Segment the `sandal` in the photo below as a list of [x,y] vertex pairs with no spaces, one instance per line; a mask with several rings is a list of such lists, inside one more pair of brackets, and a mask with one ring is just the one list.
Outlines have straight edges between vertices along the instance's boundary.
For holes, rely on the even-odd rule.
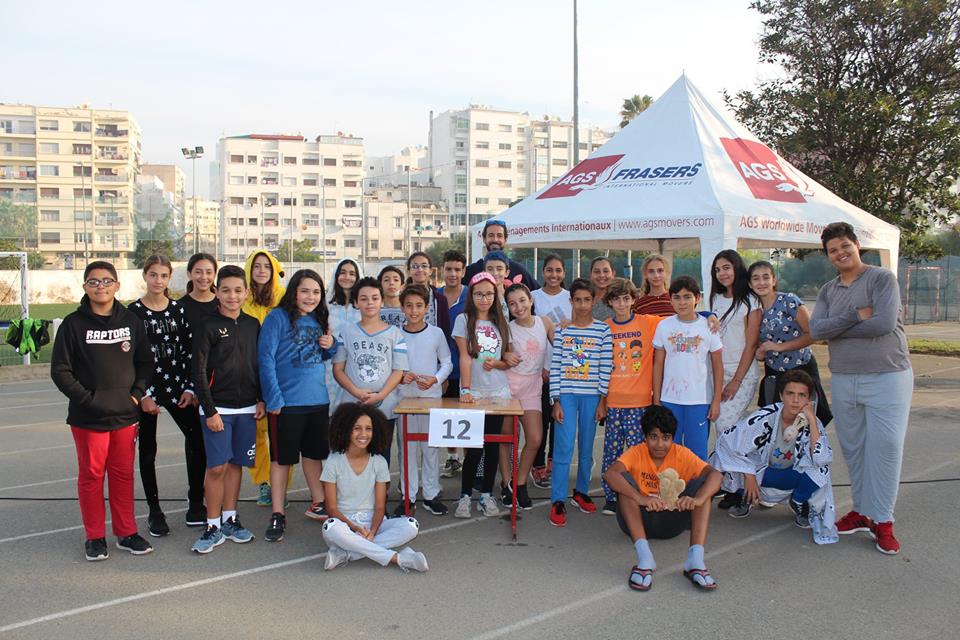
[[704,569],[691,569],[689,570],[684,570],[683,575],[693,583],[697,587],[702,590],[708,591],[715,590],[718,586],[715,580],[706,584],[702,584],[695,579],[695,576],[699,576],[706,582],[707,577],[713,580],[708,570]]
[[[652,585],[652,576],[655,570],[642,568],[633,565],[629,578],[628,576],[628,586],[632,589],[640,591],[648,591]],[[636,582],[632,580],[634,575],[639,575],[641,582]],[[649,577],[651,577],[651,582],[645,585],[642,583]]]

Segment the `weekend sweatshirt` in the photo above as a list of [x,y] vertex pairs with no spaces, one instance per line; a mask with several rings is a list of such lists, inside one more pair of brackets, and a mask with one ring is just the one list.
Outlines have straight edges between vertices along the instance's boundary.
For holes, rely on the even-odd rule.
[[77,310],[67,315],[57,333],[51,359],[51,377],[56,386],[69,400],[66,423],[72,426],[97,431],[112,431],[138,423],[140,418],[139,403],[150,383],[154,360],[141,320],[116,300],[109,316],[97,316],[91,308],[88,297],[84,295]]
[[256,319],[242,312],[235,320],[219,313],[209,318],[194,332],[192,376],[195,390],[203,413],[208,418],[218,414],[217,407],[233,409],[239,409],[255,405],[261,398],[260,393],[257,354],[257,343],[260,327]]
[[328,350],[320,348],[319,340],[324,334],[324,329],[313,314],[298,316],[295,328],[286,309],[276,308],[266,316],[261,329],[258,345],[258,357],[262,394],[267,410],[273,411],[290,407],[313,407],[330,403],[326,383],[326,362],[336,350],[336,343]]

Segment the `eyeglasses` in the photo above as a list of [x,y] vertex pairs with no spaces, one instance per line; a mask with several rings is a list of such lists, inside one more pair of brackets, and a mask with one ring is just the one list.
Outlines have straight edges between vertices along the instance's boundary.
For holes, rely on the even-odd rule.
[[472,297],[476,300],[494,300],[496,293],[494,292],[485,293],[479,292],[474,292]]
[[110,286],[116,283],[117,281],[111,278],[105,278],[101,279],[95,278],[91,278],[86,280],[84,284],[89,287],[94,289],[98,288],[102,286],[105,288]]
[[431,268],[429,264],[423,263],[417,263],[409,265],[409,269],[416,271],[424,270],[428,270]]

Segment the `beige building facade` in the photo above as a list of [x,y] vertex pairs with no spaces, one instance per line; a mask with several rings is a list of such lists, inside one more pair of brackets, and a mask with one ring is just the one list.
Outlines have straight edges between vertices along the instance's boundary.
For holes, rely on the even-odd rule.
[[37,236],[31,243],[44,255],[46,265],[52,268],[81,268],[86,262],[99,259],[112,261],[119,269],[130,265],[135,246],[134,220],[135,198],[139,188],[137,179],[141,171],[141,132],[136,120],[126,111],[92,109],[85,106],[69,108],[0,104],[0,197],[33,208],[37,217]]

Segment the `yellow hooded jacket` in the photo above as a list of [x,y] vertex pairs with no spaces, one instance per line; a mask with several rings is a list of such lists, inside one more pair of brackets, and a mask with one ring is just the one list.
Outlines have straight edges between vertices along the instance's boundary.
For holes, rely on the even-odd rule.
[[[282,266],[276,258],[267,250],[258,248],[249,255],[245,263],[245,270],[249,292],[248,296],[241,307],[243,312],[256,318],[262,324],[270,310],[277,305],[285,292],[285,288],[281,283],[284,273]],[[264,254],[270,262],[272,271],[272,278],[273,300],[270,307],[265,307],[255,303],[253,297],[252,265],[256,255]]]

